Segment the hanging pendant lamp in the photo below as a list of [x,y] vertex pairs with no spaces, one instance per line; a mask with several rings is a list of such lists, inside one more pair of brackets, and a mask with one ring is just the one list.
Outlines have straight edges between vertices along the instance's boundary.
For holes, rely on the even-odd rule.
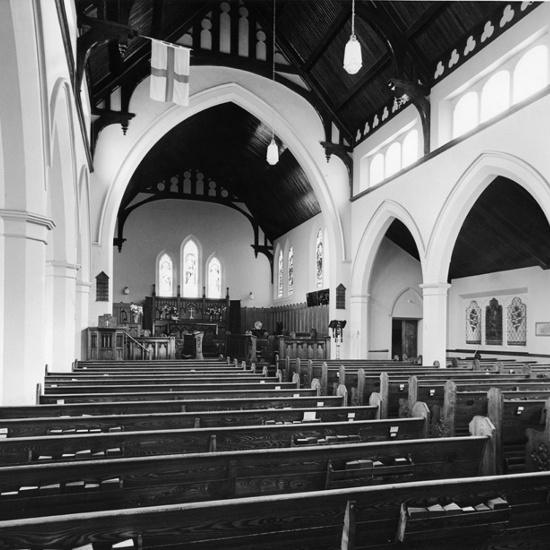
[[272,137],[271,141],[267,149],[267,153],[266,158],[267,162],[271,165],[274,165],[278,163],[279,157],[279,152],[278,147],[275,141],[274,137]]
[[355,35],[354,29],[355,9],[355,0],[352,0],[352,20],[351,35],[349,40],[345,47],[343,66],[346,71],[350,74],[355,74],[362,68],[362,57],[360,44]]
[[[279,152],[277,144],[274,137],[274,120],[275,112],[273,108],[272,112],[272,116],[271,141],[267,149],[267,153],[266,158],[268,164],[273,165],[277,164],[279,160]],[[272,99],[274,96],[275,68],[275,35],[276,27],[275,28],[276,15],[275,6],[276,0],[273,0],[273,32],[272,77],[271,92],[272,90]]]

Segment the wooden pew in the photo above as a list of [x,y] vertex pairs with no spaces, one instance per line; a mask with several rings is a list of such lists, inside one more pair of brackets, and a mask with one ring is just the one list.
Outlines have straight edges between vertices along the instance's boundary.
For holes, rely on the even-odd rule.
[[486,415],[495,426],[495,450],[497,457],[497,473],[508,473],[524,471],[525,465],[524,458],[527,439],[524,432],[529,428],[540,429],[546,400],[550,397],[550,391],[502,391],[497,388],[492,388],[488,391],[461,391],[452,380],[446,385],[445,402],[441,416],[432,420],[432,435],[438,435],[446,436],[464,433],[464,426],[474,416],[480,414]]
[[[472,417],[480,414],[484,415],[488,415],[488,391],[481,390],[471,391],[463,391],[460,386],[451,380],[446,383],[442,421],[446,424],[445,436],[449,433],[457,434],[464,433],[464,428]],[[521,385],[517,391],[506,391],[499,389],[504,399],[513,400],[521,405],[521,402],[531,400],[539,401],[546,400],[550,393],[550,387],[546,386],[539,389],[525,390],[521,390]],[[490,395],[497,395],[493,391]]]
[[137,385],[137,384],[158,382],[163,383],[192,383],[196,381],[208,381],[209,383],[246,382],[257,382],[261,381],[270,382],[281,382],[277,376],[272,376],[268,377],[261,373],[250,373],[250,371],[238,371],[237,373],[225,374],[198,373],[168,374],[131,374],[127,373],[123,374],[105,374],[101,375],[84,373],[80,372],[76,373],[62,373],[48,374],[44,380],[44,384],[90,383],[99,384],[107,384],[120,383]]
[[259,381],[229,382],[201,379],[183,383],[158,381],[158,383],[127,384],[114,382],[110,384],[106,383],[71,382],[64,382],[48,383],[44,388],[44,395],[97,394],[116,393],[155,393],[168,392],[187,393],[185,392],[207,393],[212,390],[218,392],[226,391],[233,392],[259,391],[276,390],[287,391],[298,389],[297,383],[276,381],[270,382]]
[[[62,514],[69,510],[75,513],[86,511],[103,510],[218,499],[231,499],[262,495],[321,490],[332,484],[342,485],[400,483],[406,481],[483,475],[492,469],[492,443],[491,434],[460,438],[426,439],[271,449],[269,453],[264,450],[254,450],[168,455],[145,457],[89,460],[1,467],[0,472],[0,512],[3,518],[26,517]],[[356,461],[362,461],[363,466],[355,468]]]
[[423,418],[416,418],[325,423],[309,420],[292,424],[249,426],[214,427],[123,432],[115,431],[109,433],[91,432],[86,428],[80,428],[78,432],[69,430],[59,433],[55,430],[44,436],[0,438],[0,466],[37,462],[44,463],[85,459],[115,458],[163,455],[182,453],[197,453],[253,449],[270,449],[312,444],[324,445],[336,443],[414,439],[423,438],[427,430],[428,420],[425,414]]
[[[401,379],[406,384],[409,376],[413,374],[425,375],[432,371],[427,371],[423,368],[410,367],[404,370],[400,368],[386,371],[381,371],[377,369],[369,370],[342,365],[338,367],[329,367],[325,365],[312,368],[311,375],[314,380],[319,380],[322,395],[333,395],[335,388],[342,384],[346,386],[351,396],[351,403],[358,404],[367,400],[370,393],[374,391],[381,392],[380,379],[381,374],[385,373],[391,378]],[[306,376],[302,376],[300,383],[304,386],[310,378],[309,372]],[[434,370],[440,376],[450,377],[454,373],[450,372],[442,374],[440,369]],[[464,375],[464,370],[459,373]]]
[[[484,375],[464,377],[453,376],[452,379],[456,384],[459,391],[487,391],[492,387],[498,387],[503,391],[512,391],[521,389],[527,391],[545,389],[550,387],[550,381],[540,380],[529,378],[527,374],[519,375],[504,374],[496,376],[492,374],[490,375]],[[436,378],[435,376],[427,375],[426,377],[412,376],[409,379],[408,388],[408,401],[410,405],[418,401],[425,402],[431,410],[435,406],[443,407],[445,389],[445,385],[448,380],[443,377]]]
[[[193,550],[241,550],[248,547],[257,550],[287,550],[291,548],[305,548],[321,550],[364,548],[421,548],[425,550],[485,550],[489,548],[546,549],[550,533],[550,507],[547,496],[550,486],[550,472],[448,479],[355,488],[206,502],[132,508],[114,514],[108,511],[69,514],[56,517],[0,521],[0,549],[27,548],[74,548],[87,544],[97,543],[110,550],[112,545],[130,539],[135,539],[136,547],[156,549],[181,546]],[[422,518],[413,510],[456,502],[462,509],[488,502],[505,494],[507,503],[501,508]]]
[[319,391],[314,388],[295,388],[293,389],[253,390],[234,390],[220,391],[216,390],[196,391],[160,391],[116,393],[99,393],[67,394],[63,393],[40,395],[40,404],[57,404],[104,402],[145,401],[176,400],[180,401],[226,399],[243,399],[268,397],[294,397],[317,396]]
[[550,455],[549,451],[550,447],[550,398],[545,401],[542,409],[542,413],[538,426],[525,428],[525,436],[527,440],[525,447],[525,468],[527,472],[546,471],[550,470]]
[[299,408],[218,411],[137,414],[120,414],[100,416],[53,417],[35,418],[17,418],[0,420],[0,434],[6,437],[32,437],[48,435],[51,430],[97,430],[101,432],[120,431],[125,432],[155,430],[167,430],[206,427],[216,427],[251,426],[282,423],[304,422],[304,418],[313,418],[321,422],[346,422],[360,420],[373,420],[379,417],[378,406],[362,406],[360,407],[321,407]]
[[535,470],[534,461],[543,456],[548,445],[544,441],[544,433],[548,433],[548,412],[550,405],[550,391],[545,399],[514,399],[514,393],[504,392],[497,388],[491,388],[487,394],[488,405],[487,403],[488,414],[496,428],[495,435],[495,444],[497,451],[502,457],[502,466],[500,472],[511,473]]
[[133,401],[108,402],[53,404],[47,404],[23,406],[0,406],[0,418],[27,418],[61,416],[104,415],[111,414],[135,414],[164,412],[169,413],[209,411],[225,411],[251,409],[274,409],[335,406],[345,406],[345,400],[343,396],[323,396],[287,397],[283,395],[278,395],[274,397],[253,397],[229,398],[225,397],[205,399],[199,399],[152,401]]
[[[479,381],[484,383],[488,380],[486,374],[469,371],[458,373],[450,373],[439,370],[435,372],[418,373],[411,376],[407,373],[393,373],[383,372],[378,377],[365,375],[363,368],[357,372],[357,387],[356,391],[357,401],[352,400],[352,404],[360,404],[366,402],[367,396],[374,391],[380,393],[381,403],[381,418],[406,416],[416,401],[422,401],[419,393],[422,388],[422,394],[431,410],[434,404],[442,405],[445,382],[451,377],[460,384],[470,382],[475,384]],[[495,381],[522,381],[520,375],[500,375]],[[345,381],[347,387],[349,378],[347,372],[342,372],[345,367],[341,367],[339,378]]]

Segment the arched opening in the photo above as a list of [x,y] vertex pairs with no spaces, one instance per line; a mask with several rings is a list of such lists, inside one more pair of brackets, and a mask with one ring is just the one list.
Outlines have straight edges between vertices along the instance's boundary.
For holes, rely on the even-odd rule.
[[498,176],[481,193],[465,218],[453,248],[447,281],[451,283],[449,294],[449,339],[448,348],[453,352],[483,350],[499,353],[536,352],[538,343],[535,334],[536,320],[542,318],[549,301],[544,290],[550,280],[550,225],[546,216],[534,197],[523,187],[509,178]]
[[420,355],[422,348],[422,322],[422,299],[418,289],[422,281],[422,272],[419,252],[415,241],[410,231],[404,223],[398,219],[394,219],[386,230],[373,264],[369,292],[370,297],[369,306],[369,356],[376,358],[396,358],[402,360]]

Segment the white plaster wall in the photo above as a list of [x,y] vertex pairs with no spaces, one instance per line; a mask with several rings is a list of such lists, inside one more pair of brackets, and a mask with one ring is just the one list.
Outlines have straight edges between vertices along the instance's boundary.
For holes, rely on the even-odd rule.
[[[369,295],[368,352],[368,357],[375,359],[387,359],[391,357],[392,317],[416,319],[422,318],[422,298],[419,284],[423,281],[419,262],[388,239],[383,239],[376,258],[373,270]],[[419,323],[418,346],[418,353],[422,354],[422,323]],[[399,299],[404,295],[410,296],[410,301]]]
[[[271,282],[270,263],[265,255],[259,254],[256,259],[252,247],[254,236],[252,227],[246,218],[231,208],[194,201],[176,200],[154,201],[137,209],[129,216],[124,228],[125,242],[120,253],[114,248],[113,291],[113,301],[142,302],[145,296],[150,296],[156,277],[155,267],[158,254],[164,250],[173,257],[178,275],[181,267],[180,246],[184,239],[192,234],[201,245],[201,267],[203,274],[208,259],[214,254],[221,260],[223,272],[223,297],[228,286],[231,300],[241,300],[243,306],[265,307],[271,305]],[[130,295],[123,295],[122,291],[128,285]],[[253,302],[248,299],[251,290],[256,297]],[[202,277],[201,288],[205,284]]]
[[[533,354],[550,354],[550,337],[535,336],[535,323],[550,322],[550,271],[545,271],[538,267],[527,268],[457,279],[453,280],[449,295],[449,329],[448,344],[449,349],[462,349],[519,352],[528,351]],[[474,299],[482,309],[482,326],[484,327],[485,304],[494,296],[504,308],[504,320],[503,324],[504,336],[503,346],[478,346],[465,343],[465,307]],[[506,307],[513,296],[518,296],[527,306],[527,346],[510,346],[506,344]]]

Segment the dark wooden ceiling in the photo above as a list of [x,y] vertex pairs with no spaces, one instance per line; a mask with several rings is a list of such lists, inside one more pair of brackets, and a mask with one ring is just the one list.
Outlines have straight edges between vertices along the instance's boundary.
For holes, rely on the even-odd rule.
[[[538,5],[519,2],[481,1],[422,1],[356,0],[355,32],[362,47],[363,68],[353,76],[342,68],[343,52],[351,30],[352,0],[276,0],[276,50],[272,49],[274,0],[76,0],[80,32],[77,78],[87,78],[93,112],[98,116],[93,125],[93,143],[105,125],[114,123],[126,128],[139,113],[129,112],[130,98],[137,85],[150,75],[151,44],[144,36],[192,45],[191,74],[193,65],[228,66],[272,79],[272,60],[276,58],[276,80],[307,99],[318,113],[326,131],[322,143],[327,153],[339,155],[351,170],[350,151],[412,102],[419,111],[426,131],[429,126],[429,88],[474,55]],[[236,105],[222,105],[211,109],[185,121],[157,142],[131,178],[119,212],[118,246],[123,244],[120,228],[136,206],[158,198],[208,200],[199,193],[183,193],[184,173],[204,176],[209,185],[224,192],[212,192],[210,199],[241,210],[255,227],[255,251],[266,252],[275,239],[320,212],[311,184],[294,156],[278,137],[282,158],[273,168],[264,160],[271,129]],[[514,186],[500,182],[490,186],[466,220],[453,254],[449,278],[530,265],[548,266],[548,253],[540,242],[541,231],[548,230],[535,205]],[[395,221],[387,235],[414,256],[414,244],[405,227]],[[232,32],[228,47],[219,40],[222,14],[229,14]],[[237,30],[241,19],[248,23],[248,47],[240,50]],[[210,28],[211,46],[205,47],[201,40],[201,32]],[[512,9],[515,17],[501,26],[504,11]],[[489,21],[494,29],[490,37],[479,39]],[[111,96],[117,90],[120,95],[120,106],[111,105]],[[406,91],[409,97],[401,107],[395,101]],[[265,55],[257,54],[257,42],[265,43]],[[476,36],[474,50],[465,47]],[[261,244],[260,228],[269,242]]]
[[[453,250],[448,277],[448,283],[453,279],[509,270],[538,266],[545,270],[550,268],[550,225],[544,213],[533,197],[520,185],[504,177],[497,177],[480,196],[464,221]],[[385,235],[417,260],[419,256],[413,237],[402,222],[395,219]]]
[[[140,193],[155,193],[154,185],[162,181],[169,181],[170,177],[197,170],[209,180],[228,190],[233,196],[233,202],[245,206],[255,220],[261,220],[260,226],[270,242],[320,212],[319,204],[303,170],[291,152],[280,143],[280,161],[272,167],[265,160],[266,150],[271,138],[271,131],[251,114],[235,104],[227,103],[209,109],[189,118],[162,137],[141,162],[128,185],[121,207],[126,209]],[[179,198],[206,199],[201,193],[180,193]],[[158,193],[158,199],[168,198],[162,186],[162,193]]]

